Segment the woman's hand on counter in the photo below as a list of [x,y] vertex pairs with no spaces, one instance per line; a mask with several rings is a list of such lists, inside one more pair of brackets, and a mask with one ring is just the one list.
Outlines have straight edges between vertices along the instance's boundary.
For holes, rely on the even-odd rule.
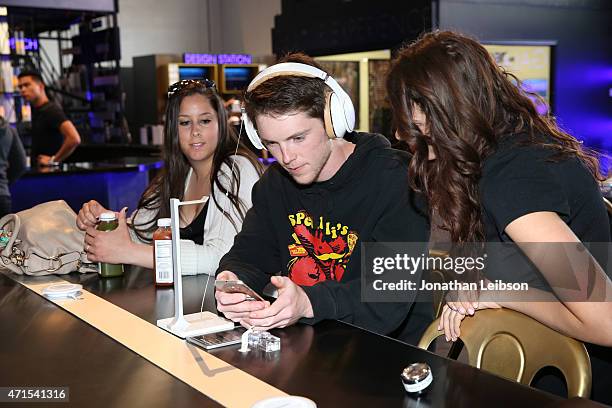
[[78,228],[84,231],[96,226],[99,217],[101,213],[110,211],[105,208],[99,203],[95,200],[90,200],[83,205],[77,216],[76,223]]

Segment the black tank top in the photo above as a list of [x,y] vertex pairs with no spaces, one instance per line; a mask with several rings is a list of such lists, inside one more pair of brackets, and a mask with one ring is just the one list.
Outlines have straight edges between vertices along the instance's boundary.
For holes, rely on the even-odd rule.
[[182,239],[190,240],[199,245],[203,245],[203,239],[204,229],[209,201],[207,201],[199,213],[192,221],[189,225],[182,228],[180,228],[180,235]]

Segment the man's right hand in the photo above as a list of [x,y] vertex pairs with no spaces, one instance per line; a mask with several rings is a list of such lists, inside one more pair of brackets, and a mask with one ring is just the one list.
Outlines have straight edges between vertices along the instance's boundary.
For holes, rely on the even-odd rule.
[[[271,305],[266,301],[246,301],[246,295],[241,293],[227,293],[215,290],[215,297],[217,301],[217,307],[218,311],[223,313],[225,317],[235,322],[240,322],[245,318],[249,316],[250,312],[263,309]],[[230,271],[223,271],[215,278],[218,280],[239,280],[238,276],[234,273]]]
[[84,231],[91,227],[95,226],[101,213],[109,211],[96,201],[95,200],[91,200],[83,205],[77,216],[76,223],[78,228]]

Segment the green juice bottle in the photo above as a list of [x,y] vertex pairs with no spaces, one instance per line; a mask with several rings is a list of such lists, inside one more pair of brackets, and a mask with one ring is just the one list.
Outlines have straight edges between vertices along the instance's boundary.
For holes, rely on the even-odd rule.
[[[122,276],[124,273],[124,269],[123,264],[117,264],[103,263],[101,262],[97,265],[99,266],[98,270],[100,277],[113,277]],[[105,212],[100,215],[100,221],[97,226],[96,229],[100,231],[112,231],[118,227],[118,221],[114,212]]]

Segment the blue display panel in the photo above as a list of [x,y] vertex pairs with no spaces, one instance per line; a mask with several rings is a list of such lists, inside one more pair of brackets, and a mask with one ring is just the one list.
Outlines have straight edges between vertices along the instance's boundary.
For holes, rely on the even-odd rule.
[[200,79],[205,78],[209,79],[214,80],[211,72],[212,68],[208,67],[197,67],[183,66],[179,66],[178,71],[179,69],[179,80],[192,79]]

